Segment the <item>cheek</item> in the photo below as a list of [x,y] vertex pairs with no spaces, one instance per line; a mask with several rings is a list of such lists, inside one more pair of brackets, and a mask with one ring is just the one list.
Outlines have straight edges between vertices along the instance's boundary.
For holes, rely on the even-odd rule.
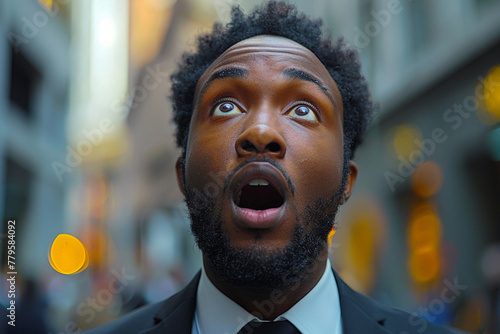
[[208,183],[216,179],[216,183],[220,184],[219,173],[226,170],[226,166],[230,155],[229,151],[231,146],[230,141],[224,136],[218,135],[216,131],[205,130],[202,128],[195,129],[189,138],[186,157],[186,182],[188,187],[194,187],[200,190]]
[[[331,135],[315,141],[315,144],[300,150],[293,150],[294,159],[295,179],[297,183],[297,187],[303,187],[302,191],[308,198],[315,197],[327,198],[337,191],[341,184],[342,178],[343,154],[342,142],[338,143]],[[300,196],[298,190],[296,195]]]

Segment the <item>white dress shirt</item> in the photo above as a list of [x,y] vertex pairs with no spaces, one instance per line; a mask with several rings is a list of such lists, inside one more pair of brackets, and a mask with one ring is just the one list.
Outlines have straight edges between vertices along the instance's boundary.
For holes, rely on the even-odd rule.
[[[323,274],[316,286],[290,309],[274,320],[289,320],[302,334],[319,334],[323,333],[334,334],[342,334],[342,329],[340,305],[338,290],[329,259]],[[251,320],[261,321],[226,296],[215,287],[207,276],[203,267],[198,287],[195,314],[193,319],[192,334],[235,334]],[[272,306],[271,300],[261,304],[265,311]],[[275,301],[278,302],[286,296],[276,296]]]

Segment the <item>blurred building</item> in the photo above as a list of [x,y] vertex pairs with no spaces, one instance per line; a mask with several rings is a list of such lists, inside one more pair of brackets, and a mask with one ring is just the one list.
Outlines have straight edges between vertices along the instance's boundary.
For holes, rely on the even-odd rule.
[[[349,3],[358,15],[357,24],[343,23],[338,28],[361,52],[364,68],[376,101],[380,103],[380,112],[356,158],[360,171],[355,194],[343,212],[337,237],[338,251],[334,261],[352,284],[382,301],[409,311],[415,311],[433,322],[454,325],[475,333],[488,321],[493,322],[497,310],[499,278],[486,274],[481,262],[485,253],[500,242],[500,231],[498,226],[500,189],[498,123],[500,116],[493,100],[498,99],[500,81],[494,73],[500,64],[500,1],[358,1]],[[450,282],[458,282],[463,289],[449,296],[453,301],[442,297]],[[372,220],[372,236],[365,236],[356,229]],[[368,259],[375,261],[369,272],[356,269],[356,263],[363,264]],[[459,320],[456,310],[471,305],[468,316]],[[372,250],[360,255],[357,248],[369,244]],[[331,22],[342,22],[348,20],[332,14]],[[355,212],[374,212],[371,219]],[[499,267],[490,261],[487,267]]]
[[[68,13],[64,5],[51,12],[35,1],[13,1],[1,0],[0,5],[0,214],[1,219],[0,258],[2,273],[7,272],[7,220],[16,219],[15,232],[16,249],[15,258],[17,314],[24,322],[14,328],[2,322],[0,332],[15,330],[19,333],[23,332],[44,333],[50,329],[45,292],[40,288],[44,283],[44,277],[51,270],[47,258],[48,247],[55,236],[63,230],[67,189],[67,183],[59,181],[53,167],[53,162],[65,160],[66,139],[65,124],[68,112],[68,86],[70,78],[70,37],[68,29]],[[6,290],[2,290],[1,304],[7,301]]]
[[[6,226],[7,219],[16,219],[17,256],[18,270],[26,275],[34,276],[41,270],[47,267],[47,246],[62,228],[66,197],[66,184],[59,181],[53,169],[53,161],[63,161],[66,144],[65,121],[67,116],[68,94],[68,87],[70,72],[70,37],[68,31],[68,17],[64,7],[60,6],[57,12],[49,12],[36,1],[0,1],[0,98],[0,175],[2,187],[0,193],[0,214],[2,218],[1,261],[5,266]],[[39,251],[29,252],[22,249]]]

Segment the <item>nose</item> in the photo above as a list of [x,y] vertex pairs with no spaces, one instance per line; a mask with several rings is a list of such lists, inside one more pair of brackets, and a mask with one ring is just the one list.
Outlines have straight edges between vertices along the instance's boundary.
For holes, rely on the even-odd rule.
[[279,158],[284,158],[286,151],[286,145],[283,138],[276,130],[265,124],[256,124],[244,131],[238,138],[235,145],[238,156],[243,157],[255,154],[266,154],[272,157]]

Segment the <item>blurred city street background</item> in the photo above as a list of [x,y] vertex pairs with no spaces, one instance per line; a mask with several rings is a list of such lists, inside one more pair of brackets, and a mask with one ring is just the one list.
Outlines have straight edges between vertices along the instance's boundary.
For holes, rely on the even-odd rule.
[[[164,299],[179,290],[200,269],[201,259],[189,229],[189,221],[176,180],[174,167],[179,151],[174,144],[169,77],[184,50],[192,50],[197,34],[208,31],[215,20],[227,22],[231,6],[240,2],[246,13],[262,1],[207,0],[0,0],[0,280],[0,333],[72,333],[102,324],[142,305]],[[294,0],[299,10],[322,19],[335,38],[341,36],[360,52],[364,72],[380,111],[356,156],[360,174],[352,198],[341,209],[330,250],[333,265],[350,286],[384,303],[419,315],[432,322],[449,325],[474,333],[500,333],[500,0]],[[78,237],[89,251],[89,267],[75,275],[61,275],[50,266],[47,255],[53,239],[63,232]],[[7,220],[16,219],[16,327],[8,326],[5,311],[8,305]],[[415,323],[416,331],[425,324]]]

